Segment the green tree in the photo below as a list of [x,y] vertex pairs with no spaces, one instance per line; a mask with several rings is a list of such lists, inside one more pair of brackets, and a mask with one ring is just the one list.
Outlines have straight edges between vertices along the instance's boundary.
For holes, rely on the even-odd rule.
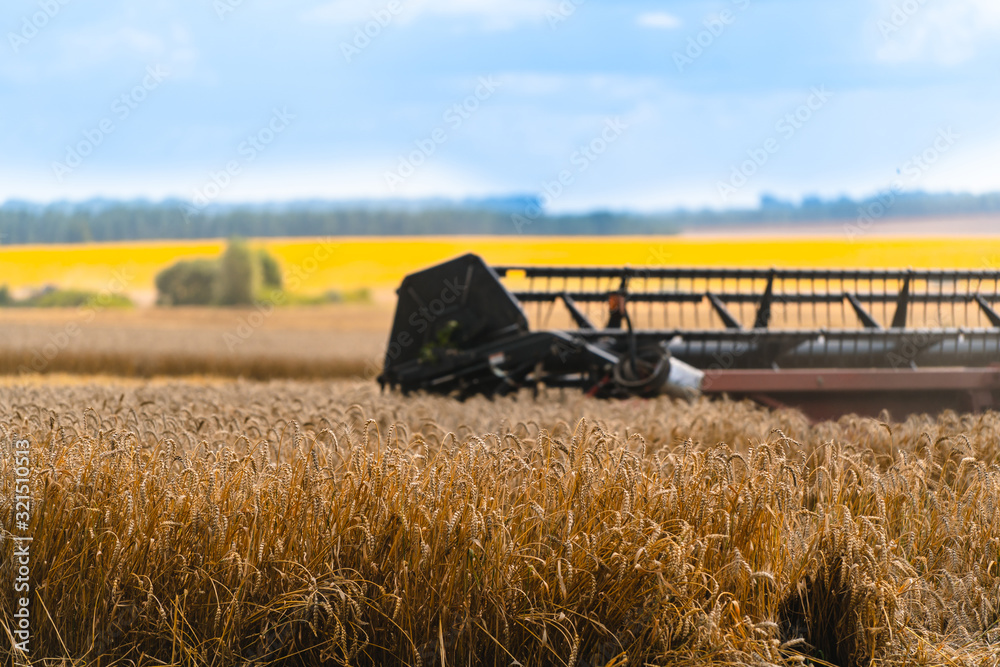
[[219,274],[219,266],[216,260],[199,259],[199,260],[177,262],[157,275],[155,281],[158,292],[158,304],[179,306],[184,305],[209,305],[214,301]]
[[283,284],[282,276],[280,266],[276,259],[265,249],[258,250],[258,256],[261,273],[262,283],[265,288],[278,290],[282,288]]
[[260,270],[259,264],[243,240],[238,238],[232,238],[219,261],[219,269],[215,302],[225,306],[252,305],[257,292]]

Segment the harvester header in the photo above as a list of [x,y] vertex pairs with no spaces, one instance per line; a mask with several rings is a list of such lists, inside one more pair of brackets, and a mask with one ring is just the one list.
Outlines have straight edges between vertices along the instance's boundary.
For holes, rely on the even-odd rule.
[[854,412],[877,415],[883,408],[898,414],[945,409],[977,410],[1000,405],[1000,270],[963,271],[491,266],[471,253],[406,277],[398,291],[399,300],[380,383],[408,392],[421,390],[462,396],[504,394],[527,386],[578,387],[593,395],[607,397],[714,394],[749,397],[771,406],[794,405],[819,418]]

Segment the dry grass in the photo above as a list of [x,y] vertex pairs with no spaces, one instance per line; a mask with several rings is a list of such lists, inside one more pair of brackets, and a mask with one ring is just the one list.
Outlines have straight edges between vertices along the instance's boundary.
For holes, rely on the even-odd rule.
[[11,309],[2,311],[4,324],[0,331],[0,374],[15,374],[27,371],[47,373],[108,374],[131,377],[177,376],[198,374],[258,379],[374,377],[379,370],[393,313],[390,305],[346,305],[282,308],[262,312],[254,309],[179,308],[145,308],[132,310],[54,309]]
[[[35,498],[32,577],[37,591],[33,658],[129,664],[575,665],[676,664],[996,665],[1000,657],[1000,470],[997,466],[1000,414],[914,419],[899,425],[852,418],[813,427],[797,413],[769,413],[746,403],[599,402],[572,392],[458,403],[443,398],[382,395],[367,383],[157,383],[53,384],[8,379],[0,388],[2,516],[11,516],[11,440],[15,434],[32,439]],[[0,619],[10,618],[11,594],[0,595]]]

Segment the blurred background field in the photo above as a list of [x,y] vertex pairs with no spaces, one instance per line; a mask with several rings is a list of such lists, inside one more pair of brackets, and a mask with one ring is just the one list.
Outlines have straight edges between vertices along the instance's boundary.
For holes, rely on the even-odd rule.
[[[0,311],[0,373],[101,373],[139,377],[191,375],[241,376],[260,379],[285,378],[375,377],[378,373],[395,305],[395,289],[406,274],[466,252],[476,252],[493,264],[525,264],[637,266],[997,268],[1000,264],[1000,238],[871,237],[853,241],[810,238],[657,237],[494,237],[263,239],[249,241],[250,249],[266,249],[277,260],[286,283],[277,297],[255,307],[157,307],[154,277],[175,261],[218,257],[227,241],[152,241],[50,246],[11,246],[0,248],[1,284],[22,298],[50,285],[92,295],[79,303],[69,298],[63,308],[5,308]],[[97,298],[102,293],[120,293],[132,299],[133,307]],[[336,295],[362,295],[335,304]]]
[[[526,264],[585,265],[868,268],[1000,268],[1000,238],[984,236],[946,237],[873,236],[856,239],[817,237],[751,237],[747,238],[683,236],[633,237],[444,237],[392,238],[270,239],[251,242],[251,247],[268,249],[291,275],[299,276],[298,289],[305,294],[321,294],[330,289],[349,290],[369,288],[377,301],[394,302],[394,290],[406,274],[470,251],[481,255],[491,264]],[[154,276],[177,259],[212,258],[225,248],[225,240],[208,241],[148,241],[76,245],[0,246],[0,285],[7,284],[13,291],[53,284],[97,291],[107,289],[110,281],[123,281],[124,291],[142,306],[155,301]],[[319,247],[331,249],[328,259],[315,259]]]
[[141,377],[191,375],[241,376],[259,379],[278,377],[375,377],[380,366],[392,312],[385,304],[339,304],[320,306],[264,309],[249,308],[176,308],[142,307],[127,309],[94,309],[83,314],[76,308],[36,309],[3,309],[0,330],[0,373],[47,373],[104,374]]

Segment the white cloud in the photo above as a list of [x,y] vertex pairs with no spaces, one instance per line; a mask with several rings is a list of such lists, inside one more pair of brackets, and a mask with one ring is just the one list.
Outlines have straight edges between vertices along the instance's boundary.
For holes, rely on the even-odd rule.
[[[383,173],[398,162],[398,156],[387,154],[381,159],[348,159],[291,165],[286,164],[244,171],[212,201],[220,203],[283,201],[318,198],[323,199],[405,198],[485,196],[495,194],[498,190],[489,176],[478,174],[476,165],[450,164],[444,158],[423,166],[394,192],[387,187]],[[87,173],[78,173],[57,184],[49,171],[28,173],[22,168],[17,170],[0,165],[0,204],[10,199],[47,202],[61,199],[84,200],[97,196],[121,199],[149,198],[155,200],[170,198],[189,200],[195,196],[196,189],[204,187],[203,171],[195,169],[133,169],[131,175],[95,163]]]
[[646,99],[663,91],[663,80],[657,76],[608,74],[571,74],[544,72],[521,71],[519,72],[501,72],[498,76],[503,82],[504,88],[510,95],[528,97],[560,96],[573,91],[584,91],[593,100],[601,100],[599,106],[608,102],[633,102]]
[[158,30],[122,25],[118,21],[104,20],[79,26],[54,26],[51,46],[46,50],[38,49],[45,57],[13,59],[0,59],[0,80],[19,81],[36,81],[43,78],[65,76],[90,71],[126,71],[143,72],[138,63],[163,65],[169,69],[173,78],[186,77],[195,72],[199,54],[187,29],[179,24],[166,25]]
[[680,27],[682,20],[671,14],[663,12],[642,13],[637,20],[638,25],[646,28],[661,29],[674,29]]
[[976,194],[983,194],[997,191],[996,156],[1000,150],[1000,134],[993,132],[993,136],[985,135],[975,135],[975,139],[967,142],[964,137],[936,163],[928,169],[917,185],[921,189],[932,191],[970,192]]
[[[524,22],[539,22],[545,20],[546,12],[555,10],[558,3],[553,0],[397,0],[402,9],[399,15],[401,20],[408,21],[423,15],[431,15],[475,18],[483,21],[484,27],[491,29],[508,29]],[[375,12],[386,11],[388,0],[333,0],[321,4],[303,14],[303,20],[336,23],[355,23],[372,19]]]
[[955,65],[972,59],[984,44],[995,44],[1000,32],[1000,3],[995,0],[950,0],[946,3],[931,4],[931,0],[882,0],[878,5],[878,13],[875,19],[880,46],[877,50],[878,59],[888,63],[930,62],[948,65]]

